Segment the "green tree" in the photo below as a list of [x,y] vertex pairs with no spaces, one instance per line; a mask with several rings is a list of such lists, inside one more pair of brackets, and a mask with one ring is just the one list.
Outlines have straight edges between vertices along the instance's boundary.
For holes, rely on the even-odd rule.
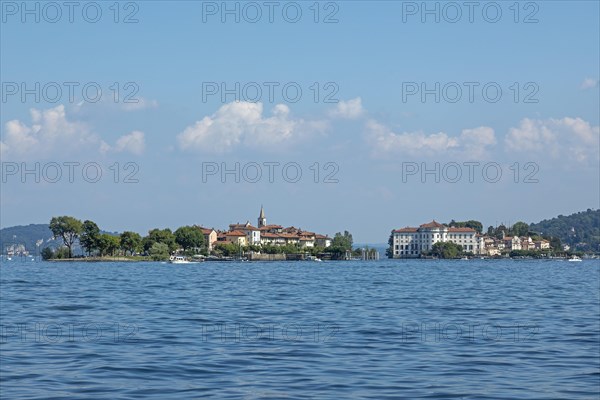
[[169,250],[170,250],[167,244],[158,242],[155,242],[149,250],[149,255],[151,256],[154,261],[163,261],[168,259],[169,257]]
[[432,247],[431,254],[440,258],[448,259],[451,258],[456,258],[462,254],[462,246],[459,245],[452,242],[436,242]]
[[44,260],[48,260],[53,258],[54,256],[54,251],[49,247],[45,247],[41,252],[42,259]]
[[335,234],[334,238],[332,240],[331,245],[327,250],[333,254],[337,258],[339,258],[346,254],[347,251],[352,251],[353,239],[352,235],[347,231],[345,230],[343,234],[339,232]]
[[394,231],[392,230],[389,237],[388,242],[388,247],[386,250],[386,256],[389,258],[393,258],[394,252],[393,245],[393,241]]
[[560,238],[556,237],[551,237],[550,240],[550,247],[555,251],[563,251],[563,247]]
[[99,227],[93,221],[88,220],[83,221],[82,230],[79,240],[81,244],[85,249],[88,255],[89,256],[93,251],[97,249],[98,241],[100,233]]
[[117,236],[115,236],[105,233],[99,235],[98,246],[100,256],[104,256],[109,254],[114,256],[115,251],[119,249],[120,245],[120,238]]
[[178,245],[182,247],[184,251],[190,249],[201,248],[204,244],[204,236],[202,232],[199,228],[190,226],[184,226],[177,229],[174,234],[175,236],[175,241]]
[[239,255],[241,247],[239,245],[232,243],[219,243],[215,245],[215,251],[225,256],[235,256]]
[[[451,222],[445,225],[452,227],[456,227],[460,228],[463,227],[475,229],[474,230],[479,233],[482,233],[483,229],[483,225],[481,222],[474,220],[470,220],[462,222],[458,222],[454,220],[451,220]],[[489,229],[488,227],[488,231],[489,233]]]
[[161,243],[166,244],[168,248],[170,253],[174,252],[177,248],[178,245],[175,241],[175,237],[170,229],[166,228],[167,229],[153,229],[149,231],[148,235],[143,240],[143,246],[145,251],[148,252],[154,243]]
[[520,236],[525,236],[528,234],[529,230],[529,226],[528,224],[521,221],[517,222],[513,225],[511,230],[513,235]]
[[129,231],[124,231],[120,236],[120,245],[126,254],[128,250],[132,256],[137,251],[141,248],[142,238],[138,233]]
[[55,237],[60,237],[68,250],[69,258],[72,258],[72,246],[79,237],[82,231],[82,225],[81,221],[73,217],[67,216],[62,216],[58,217],[54,217],[51,219],[49,227]]

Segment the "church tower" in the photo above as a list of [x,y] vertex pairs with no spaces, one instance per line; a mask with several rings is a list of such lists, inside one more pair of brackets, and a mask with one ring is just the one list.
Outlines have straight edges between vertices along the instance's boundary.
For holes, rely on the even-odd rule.
[[258,228],[260,228],[267,225],[266,217],[265,216],[264,209],[261,204],[261,208],[260,213],[258,219]]

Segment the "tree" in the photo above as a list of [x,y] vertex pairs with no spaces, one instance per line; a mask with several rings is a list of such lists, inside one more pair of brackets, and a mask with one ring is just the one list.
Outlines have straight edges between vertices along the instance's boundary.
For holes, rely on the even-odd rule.
[[392,230],[389,237],[388,242],[388,247],[386,250],[386,256],[389,258],[393,258],[394,253],[393,248],[393,241],[394,231]]
[[82,228],[82,232],[79,240],[82,246],[85,248],[88,255],[89,256],[91,252],[97,249],[100,232],[99,228],[95,222],[87,220],[83,222]]
[[175,232],[175,242],[180,245],[183,249],[185,251],[189,249],[199,248],[203,246],[204,242],[204,236],[202,232],[199,228],[190,226],[185,226],[178,228]]
[[81,221],[73,217],[67,216],[62,216],[58,217],[54,217],[51,219],[49,227],[55,237],[60,237],[68,250],[69,258],[72,258],[72,246],[79,237],[82,231],[82,225]]
[[456,258],[461,255],[462,251],[462,246],[459,245],[452,242],[436,242],[432,247],[431,254],[440,258],[448,259],[449,258]]
[[114,256],[114,252],[119,248],[120,244],[120,240],[118,236],[114,236],[109,234],[104,233],[99,236],[98,244],[98,248],[101,256],[107,255],[109,254]]
[[148,235],[143,240],[143,244],[144,250],[148,252],[154,243],[162,243],[167,245],[170,252],[174,252],[177,248],[177,244],[175,241],[175,237],[170,229],[166,228],[167,229],[153,229],[149,231]]
[[124,231],[120,236],[120,244],[125,253],[125,255],[128,250],[133,257],[134,252],[138,251],[141,247],[142,239],[138,233],[129,231]]
[[332,253],[333,253],[336,258],[346,254],[346,252],[352,250],[353,240],[352,235],[348,231],[344,231],[343,235],[340,232],[336,233],[331,243],[331,246],[327,250]]
[[152,247],[148,250],[149,254],[155,262],[156,261],[163,261],[168,259],[169,257],[169,248],[167,244],[157,242],[152,245]]
[[[446,224],[447,226],[452,227],[456,227],[458,228],[465,227],[474,229],[477,233],[482,233],[483,229],[483,225],[481,222],[474,220],[470,220],[462,222],[458,222],[453,219],[449,222],[451,223]],[[489,233],[489,229],[488,227],[488,231]]]
[[509,235],[510,233],[506,226],[502,224],[496,228],[495,233],[495,237],[499,239],[503,239],[504,235]]
[[528,224],[521,221],[515,223],[512,227],[512,231],[513,235],[518,236],[525,236],[528,234],[529,230],[529,226]]
[[54,256],[54,251],[49,247],[45,247],[41,252],[42,259],[44,260],[48,260],[53,258]]

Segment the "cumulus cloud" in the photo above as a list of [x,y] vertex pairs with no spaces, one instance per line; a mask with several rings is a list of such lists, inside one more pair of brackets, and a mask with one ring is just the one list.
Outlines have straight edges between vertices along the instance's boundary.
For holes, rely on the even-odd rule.
[[584,90],[594,88],[599,86],[599,79],[587,78],[585,79],[584,79],[580,86],[581,89]]
[[141,155],[145,148],[145,136],[143,132],[139,131],[134,131],[129,134],[125,135],[121,137],[116,141],[115,150],[118,152],[128,152],[137,155]]
[[27,124],[19,120],[10,120],[5,124],[0,147],[0,152],[3,157],[36,158],[43,158],[54,157],[58,155],[79,154],[83,152],[94,152],[106,153],[110,151],[127,152],[138,155],[144,151],[145,144],[143,132],[134,131],[117,139],[114,149],[93,132],[87,124],[78,121],[74,121],[67,117],[64,105],[60,105],[56,107],[44,110],[30,109],[31,124]]
[[576,160],[581,162],[598,158],[598,147],[600,136],[600,126],[593,126],[588,122],[580,118],[565,117],[561,119],[532,119],[526,118],[520,121],[519,126],[511,128],[505,139],[505,143],[507,150],[518,152],[537,152],[547,154],[555,158],[559,156]]
[[99,140],[85,124],[67,119],[64,104],[50,109],[44,110],[31,109],[30,114],[32,123],[28,125],[18,120],[11,120],[6,123],[3,138],[0,146],[3,156],[37,156],[50,155],[53,151],[60,150],[61,154],[78,149],[98,148],[100,144]]
[[123,110],[128,111],[138,111],[148,109],[154,109],[158,108],[158,102],[155,100],[149,100],[142,97],[137,99],[137,102],[126,102],[122,103]]
[[285,105],[281,104],[274,106],[271,117],[263,116],[263,103],[239,102],[233,102],[224,105],[215,113],[198,121],[193,125],[189,126],[176,137],[181,150],[193,150],[208,153],[225,153],[239,146],[267,149],[279,149],[283,146],[296,142],[314,133],[322,132],[327,128],[327,123],[323,121],[306,121],[302,119],[293,118],[289,108]]
[[360,97],[346,101],[339,101],[334,109],[330,111],[330,116],[334,118],[352,119],[356,119],[364,114],[364,110],[362,106],[362,101]]
[[496,145],[495,131],[491,128],[483,127],[463,130],[459,136],[451,136],[443,132],[428,134],[421,131],[413,132],[396,133],[387,127],[374,120],[369,120],[366,125],[367,133],[367,140],[376,156],[391,154],[425,155],[430,156],[449,153],[474,158],[487,157],[487,148]]

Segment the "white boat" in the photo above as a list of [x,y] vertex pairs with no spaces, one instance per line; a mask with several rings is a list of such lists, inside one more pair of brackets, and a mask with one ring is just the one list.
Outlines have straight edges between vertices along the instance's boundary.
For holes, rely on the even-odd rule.
[[575,255],[574,255],[569,259],[567,260],[570,262],[581,262],[582,260],[581,258]]
[[190,261],[185,258],[186,257],[180,256],[171,256],[169,260],[169,263],[176,264],[190,264],[195,263],[197,262]]
[[469,260],[469,258],[467,257],[462,257],[461,260]]

